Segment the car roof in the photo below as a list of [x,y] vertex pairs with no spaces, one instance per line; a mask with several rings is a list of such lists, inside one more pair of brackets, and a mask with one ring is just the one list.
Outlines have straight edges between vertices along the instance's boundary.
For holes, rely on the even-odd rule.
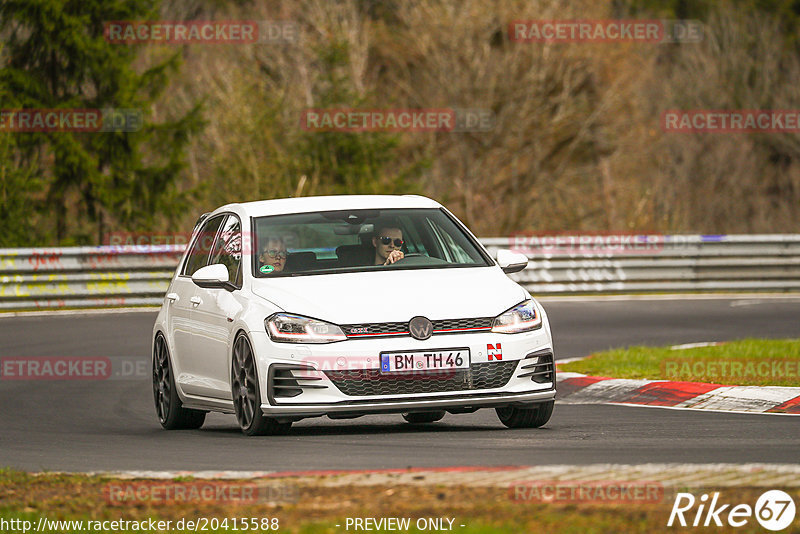
[[246,217],[255,217],[286,214],[358,209],[438,208],[443,207],[437,202],[424,196],[412,195],[336,195],[332,196],[317,196],[275,199],[241,203],[229,204],[214,210],[215,213],[223,211],[232,211]]

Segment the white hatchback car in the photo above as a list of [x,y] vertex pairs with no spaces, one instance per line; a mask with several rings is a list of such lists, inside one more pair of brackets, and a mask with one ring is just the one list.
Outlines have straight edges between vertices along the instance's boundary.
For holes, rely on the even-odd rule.
[[165,429],[199,428],[209,411],[235,414],[243,432],[250,435],[285,432],[294,421],[309,417],[352,418],[368,414],[399,413],[410,423],[431,423],[450,413],[469,413],[481,408],[495,408],[501,422],[508,427],[538,427],[550,420],[555,396],[555,371],[552,338],[545,310],[528,292],[505,275],[525,268],[527,257],[500,249],[496,262],[461,222],[436,201],[418,196],[333,196],[283,199],[227,205],[201,217],[169,287],[153,329],[153,390],[158,419]]

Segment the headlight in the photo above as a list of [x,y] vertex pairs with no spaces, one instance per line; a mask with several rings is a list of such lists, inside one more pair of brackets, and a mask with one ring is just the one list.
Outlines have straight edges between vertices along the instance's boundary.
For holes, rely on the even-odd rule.
[[492,332],[503,333],[519,333],[535,330],[542,327],[542,320],[541,316],[532,300],[528,300],[505,312],[494,319]]
[[339,326],[326,322],[297,315],[279,313],[271,316],[265,320],[265,325],[270,338],[276,342],[299,343],[328,343],[347,339],[345,335]]

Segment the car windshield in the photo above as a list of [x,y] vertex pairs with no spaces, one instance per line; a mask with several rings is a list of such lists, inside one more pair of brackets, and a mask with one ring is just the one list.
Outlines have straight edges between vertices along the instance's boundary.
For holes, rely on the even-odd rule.
[[376,209],[372,210],[345,210],[261,217],[254,219],[254,276],[263,278],[281,276],[395,269],[411,269],[492,266],[491,260],[479,246],[447,213],[439,209]]

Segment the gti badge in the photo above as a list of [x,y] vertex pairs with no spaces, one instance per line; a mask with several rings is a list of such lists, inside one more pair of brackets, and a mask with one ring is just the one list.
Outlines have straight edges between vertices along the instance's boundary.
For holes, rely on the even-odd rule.
[[416,316],[409,321],[409,330],[413,338],[420,340],[425,340],[431,337],[433,330],[433,326],[430,320],[422,316]]

